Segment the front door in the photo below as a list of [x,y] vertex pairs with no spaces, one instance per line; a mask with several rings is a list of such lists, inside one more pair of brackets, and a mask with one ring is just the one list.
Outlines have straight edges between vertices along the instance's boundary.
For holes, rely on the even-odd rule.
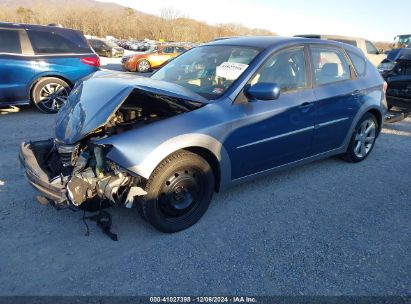
[[314,117],[315,97],[308,81],[304,46],[284,50],[274,54],[261,68],[257,74],[251,78],[250,84],[261,83],[277,83],[281,90],[280,96],[277,100],[265,101],[257,100],[234,103],[229,111],[235,111],[234,116],[240,117],[232,125],[233,131],[224,143],[225,148],[229,151],[232,164],[232,180],[237,179],[289,163],[306,157],[311,154],[311,147],[314,125]]

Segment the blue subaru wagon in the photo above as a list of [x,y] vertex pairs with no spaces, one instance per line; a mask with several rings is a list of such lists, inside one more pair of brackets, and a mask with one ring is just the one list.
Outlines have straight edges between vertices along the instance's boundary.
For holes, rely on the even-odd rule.
[[27,104],[31,102],[41,111],[54,114],[66,101],[72,86],[80,79],[97,70],[100,64],[99,58],[92,50],[81,32],[70,29],[50,26],[4,23],[0,23],[0,106]]
[[98,72],[76,84],[67,101],[57,115],[55,139],[25,142],[21,144],[20,158],[29,182],[44,195],[40,202],[50,202],[61,207],[85,208],[95,200],[117,206],[136,207],[145,218],[160,231],[175,232],[195,224],[207,210],[213,194],[235,184],[248,181],[261,175],[339,154],[347,162],[359,162],[365,160],[372,150],[380,132],[387,107],[385,97],[386,85],[379,73],[359,49],[343,43],[313,39],[270,37],[245,37],[217,40],[192,49],[173,60],[148,78],[128,74],[105,71]]

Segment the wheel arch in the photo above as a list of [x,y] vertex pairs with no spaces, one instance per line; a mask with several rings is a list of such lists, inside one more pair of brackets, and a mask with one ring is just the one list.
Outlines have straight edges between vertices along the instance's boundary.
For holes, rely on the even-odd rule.
[[215,190],[219,191],[227,187],[231,184],[231,161],[228,153],[220,141],[215,138],[205,134],[195,133],[190,133],[173,137],[165,141],[161,144],[154,144],[145,151],[140,151],[140,153],[132,153],[134,145],[128,145],[123,142],[130,142],[130,139],[118,138],[114,141],[114,138],[109,138],[99,141],[99,144],[112,146],[106,157],[131,172],[148,180],[155,170],[167,157],[176,152],[182,150],[186,150],[199,155],[203,157],[210,165],[216,178],[216,185]]
[[33,90],[36,84],[41,80],[47,78],[57,78],[64,81],[69,84],[70,87],[72,88],[74,84],[67,78],[61,75],[52,73],[54,74],[46,74],[40,75],[32,81],[29,87],[28,94],[28,98],[32,103],[32,96]]
[[377,118],[378,126],[378,136],[381,131],[383,123],[383,116],[381,112],[378,109],[372,108],[365,113],[369,113],[373,115]]
[[200,156],[206,160],[210,166],[213,172],[215,183],[214,189],[215,187],[215,192],[219,192],[220,188],[221,177],[221,173],[220,164],[217,158],[212,151],[209,150],[203,147],[197,146],[192,146],[183,149],[181,150],[186,150]]

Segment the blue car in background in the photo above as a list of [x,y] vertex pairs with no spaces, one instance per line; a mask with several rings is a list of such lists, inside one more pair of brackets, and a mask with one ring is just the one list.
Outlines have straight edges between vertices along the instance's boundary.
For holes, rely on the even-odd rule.
[[347,162],[361,162],[370,154],[380,133],[387,108],[385,97],[386,84],[377,70],[358,48],[338,42],[315,39],[271,37],[244,37],[219,40],[196,47],[176,58],[148,78],[122,73],[101,71],[77,83],[64,106],[57,115],[55,139],[23,142],[21,146],[20,158],[29,182],[43,194],[42,203],[50,202],[56,206],[85,209],[95,200],[115,206],[136,207],[142,216],[161,232],[175,232],[186,228],[197,222],[207,210],[214,192],[265,174],[339,154]]
[[93,52],[83,34],[79,31],[60,27],[9,23],[0,23],[0,106],[27,104],[31,102],[43,112],[56,113],[66,101],[70,91],[75,82],[88,75],[98,70],[100,64],[99,57]]

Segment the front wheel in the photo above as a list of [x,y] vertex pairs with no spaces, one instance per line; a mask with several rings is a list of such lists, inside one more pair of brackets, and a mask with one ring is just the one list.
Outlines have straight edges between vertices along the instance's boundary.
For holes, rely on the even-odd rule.
[[142,60],[138,62],[137,67],[137,71],[140,72],[144,72],[142,73],[150,71],[151,67],[150,62],[147,60]]
[[170,233],[176,232],[187,228],[193,225],[201,218],[208,208],[214,191],[214,176],[211,168],[207,161],[199,155],[184,150],[175,153],[166,158],[155,170],[146,185],[147,194],[140,203],[143,215],[155,228],[163,232]]
[[32,93],[32,100],[35,106],[42,111],[46,113],[57,113],[60,108],[66,103],[71,89],[68,83],[67,83],[61,79],[53,77],[47,77],[49,78],[44,78],[38,81],[33,88]]
[[376,117],[370,113],[366,113],[358,123],[355,129],[351,138],[350,143],[346,152],[342,156],[343,159],[349,162],[359,162],[365,159],[369,155],[373,148],[375,144],[376,137],[378,133],[378,123]]

